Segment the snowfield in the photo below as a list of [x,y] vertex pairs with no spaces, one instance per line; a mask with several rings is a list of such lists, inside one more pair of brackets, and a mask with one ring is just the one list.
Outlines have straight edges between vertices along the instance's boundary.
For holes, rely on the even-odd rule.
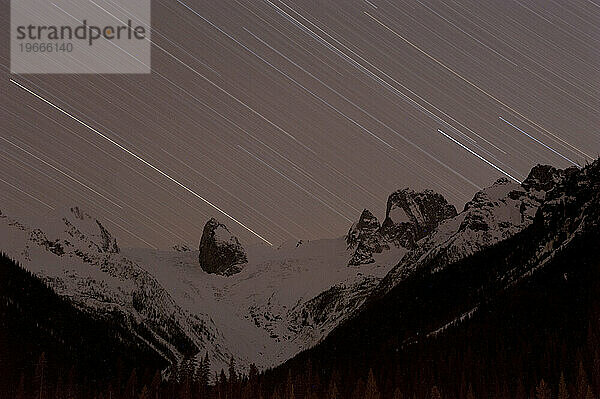
[[39,276],[60,295],[70,298],[76,306],[101,318],[116,313],[125,316],[132,331],[149,345],[171,361],[179,361],[191,342],[201,357],[208,350],[213,370],[221,370],[232,354],[242,369],[253,363],[262,368],[275,366],[317,343],[358,307],[406,251],[399,247],[374,256],[376,263],[354,267],[347,267],[352,251],[347,250],[344,238],[285,243],[277,248],[257,246],[247,248],[248,262],[241,272],[228,277],[204,272],[198,264],[198,251],[159,251],[148,249],[118,248],[118,241],[98,220],[75,207],[40,220],[26,221],[27,217],[0,215],[0,249],[27,269]]

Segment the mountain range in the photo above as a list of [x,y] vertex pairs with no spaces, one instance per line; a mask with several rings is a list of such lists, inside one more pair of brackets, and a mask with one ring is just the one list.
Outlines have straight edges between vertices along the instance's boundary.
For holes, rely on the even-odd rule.
[[[536,386],[542,377],[557,381],[561,371],[575,375],[579,362],[593,375],[590,364],[600,365],[597,335],[598,242],[600,218],[600,161],[584,167],[561,170],[538,164],[521,185],[502,178],[475,194],[460,213],[437,192],[402,189],[390,194],[382,223],[366,208],[344,237],[318,240],[289,241],[275,248],[258,245],[244,247],[223,222],[213,218],[206,223],[197,251],[183,245],[168,251],[121,247],[104,222],[74,206],[42,219],[0,213],[0,248],[12,273],[0,292],[7,320],[28,319],[18,328],[39,330],[30,337],[53,337],[55,346],[71,347],[72,359],[87,357],[77,352],[88,346],[107,364],[135,364],[139,359],[159,370],[163,380],[174,379],[186,363],[210,364],[212,374],[236,365],[237,371],[247,375],[259,371],[265,397],[274,392],[288,399],[290,383],[296,387],[296,397],[332,394],[333,384],[340,398],[364,397],[375,388],[387,398],[400,393],[428,397],[433,386],[441,388],[449,397],[517,395],[517,386]],[[99,336],[82,332],[81,342],[75,343],[67,327],[54,319],[24,311],[27,305],[34,309],[40,300],[56,304],[86,329],[104,328],[111,333],[100,341],[119,349],[120,354],[98,350]],[[14,288],[17,283],[49,290],[37,300]],[[16,327],[6,322],[2,331],[5,342],[17,342]],[[24,344],[19,336],[20,344],[30,348],[28,363],[35,362],[44,347]],[[5,367],[26,367],[6,348]],[[4,384],[14,387],[22,373],[13,370]],[[590,386],[599,387],[600,375],[590,379]],[[106,380],[120,368],[109,366]]]

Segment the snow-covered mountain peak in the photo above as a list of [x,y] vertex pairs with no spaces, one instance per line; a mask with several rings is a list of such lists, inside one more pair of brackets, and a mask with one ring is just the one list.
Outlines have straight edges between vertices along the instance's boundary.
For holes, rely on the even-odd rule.
[[539,166],[521,186],[503,178],[473,196],[460,214],[441,196],[430,191],[418,193],[405,189],[393,193],[387,203],[386,219],[382,225],[371,212],[365,209],[345,237],[322,240],[290,240],[276,249],[260,245],[243,247],[224,225],[213,218],[205,226],[198,251],[178,247],[172,251],[118,248],[117,241],[101,221],[77,206],[46,219],[33,220],[0,213],[0,249],[27,269],[39,276],[58,294],[69,298],[75,306],[97,317],[118,319],[140,342],[175,364],[185,356],[208,352],[213,369],[224,367],[232,354],[242,369],[254,362],[260,368],[273,367],[317,343],[361,307],[373,293],[386,292],[416,269],[435,271],[516,234],[544,215],[537,211],[543,203],[548,210],[553,202],[560,208],[573,201],[563,194],[581,188],[582,196],[592,193],[589,174],[598,173],[598,167],[575,173]]
[[374,255],[374,263],[357,268],[347,268],[350,253],[343,238],[321,240],[291,241],[277,249],[260,245],[243,247],[224,225],[215,220],[208,221],[203,248],[207,248],[217,256],[226,254],[236,262],[245,261],[238,273],[227,276],[207,273],[198,265],[201,251],[182,249],[167,251],[122,248],[117,252],[116,240],[100,220],[78,207],[73,207],[44,218],[0,214],[0,250],[38,276],[59,295],[66,297],[78,308],[96,317],[113,319],[142,344],[176,365],[184,357],[208,352],[213,370],[224,368],[232,355],[243,370],[252,362],[261,368],[274,366],[318,342],[362,304],[383,277],[402,255],[404,250],[396,249]]
[[29,214],[19,214],[3,215],[15,225],[19,225],[32,232],[30,239],[39,243],[44,241],[47,246],[52,247],[59,252],[62,245],[67,245],[84,252],[91,251],[95,253],[119,253],[119,246],[116,239],[103,222],[91,216],[88,212],[77,206],[56,209],[42,217],[35,217]]
[[365,240],[368,237],[374,236],[381,226],[376,217],[368,210],[364,209],[359,218],[358,222],[353,223],[348,232],[346,237],[346,241],[348,249],[354,249],[360,242]]
[[67,232],[74,237],[84,238],[86,237],[98,246],[99,251],[111,253],[119,253],[119,247],[116,239],[109,231],[99,220],[94,218],[80,208],[76,206],[69,208],[70,215],[62,218],[62,220],[68,228]]
[[[171,296],[146,269],[117,251],[116,241],[100,221],[78,208],[74,207],[32,222],[31,218],[3,215],[0,219],[0,242],[4,253],[21,264],[26,269],[38,276],[59,295],[69,298],[73,305],[99,318],[118,320],[134,340],[139,340],[138,345],[146,347],[173,362],[183,354],[202,347],[204,342],[217,339],[217,332],[210,318],[200,314],[194,315],[184,312]],[[211,356],[216,362],[226,363],[227,355],[220,351],[211,351]]]
[[457,261],[515,235],[533,222],[537,211],[546,198],[547,191],[551,191],[562,180],[563,172],[548,166],[537,165],[522,186],[505,178],[500,179],[490,186],[476,193],[471,201],[465,204],[464,210],[454,217],[441,222],[433,233],[421,239],[415,246],[385,278],[378,289],[379,293],[387,292],[402,279],[413,271],[425,266],[437,269]]
[[354,251],[348,263],[349,266],[358,266],[375,262],[373,255],[380,253],[385,249],[389,249],[383,238],[379,233],[381,226],[376,218],[369,210],[364,209],[358,221],[351,226],[346,237],[347,248]]

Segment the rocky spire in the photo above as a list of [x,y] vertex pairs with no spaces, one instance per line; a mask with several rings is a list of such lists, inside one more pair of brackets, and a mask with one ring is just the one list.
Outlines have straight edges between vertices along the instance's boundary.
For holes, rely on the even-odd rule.
[[247,254],[237,238],[230,233],[226,226],[220,223],[212,217],[206,224],[204,228],[199,247],[199,263],[203,270],[209,273],[219,274],[229,276],[241,271],[243,267],[247,262]]
[[418,192],[408,189],[404,189],[392,193],[388,199],[385,220],[381,225],[373,214],[365,209],[362,213],[358,222],[352,225],[346,238],[348,249],[355,249],[349,263],[350,267],[374,262],[373,254],[380,253],[392,245],[409,249],[413,247],[416,242],[430,233],[444,220],[456,216],[457,212],[454,206],[449,204],[443,196],[430,190]]
[[358,222],[352,225],[346,237],[346,242],[349,249],[357,248],[348,264],[354,266],[362,264],[366,264],[374,262],[372,253],[381,253],[383,249],[381,237],[378,232],[380,228],[380,224],[375,216],[365,208],[360,217]]

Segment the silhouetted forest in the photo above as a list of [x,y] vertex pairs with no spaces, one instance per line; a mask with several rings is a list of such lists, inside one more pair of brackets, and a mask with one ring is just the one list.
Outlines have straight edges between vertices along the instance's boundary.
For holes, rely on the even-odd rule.
[[[558,386],[562,374],[571,398],[596,398],[600,388],[600,304],[598,300],[600,260],[590,249],[598,245],[598,236],[594,235],[593,240],[583,240],[530,277],[505,291],[493,293],[493,284],[483,284],[489,290],[469,297],[466,288],[477,274],[476,268],[493,269],[501,265],[514,266],[497,252],[511,247],[511,254],[516,254],[518,245],[529,245],[522,236],[453,266],[440,274],[423,274],[415,276],[397,286],[390,294],[372,303],[357,317],[341,326],[320,345],[299,355],[282,366],[265,374],[262,385],[283,390],[286,373],[297,375],[318,375],[313,386],[298,382],[295,391],[302,399],[308,390],[316,391],[321,397],[330,398],[334,382],[340,398],[378,398],[370,393],[375,383],[381,398],[434,398],[438,394],[447,398],[550,398],[535,393],[542,381],[551,391],[553,397],[558,397]],[[418,331],[433,331],[464,301],[478,307],[471,319],[430,336],[419,336]]]
[[60,297],[38,278],[22,268],[3,254],[0,254],[0,398],[17,398],[40,397],[39,386],[43,387],[41,396],[46,398],[63,397],[67,398],[94,397],[86,394],[111,384],[118,386],[124,385],[134,367],[143,375],[168,366],[165,361],[147,348],[139,346],[126,330],[117,313],[112,318],[93,318],[88,314],[79,310],[68,300]]

